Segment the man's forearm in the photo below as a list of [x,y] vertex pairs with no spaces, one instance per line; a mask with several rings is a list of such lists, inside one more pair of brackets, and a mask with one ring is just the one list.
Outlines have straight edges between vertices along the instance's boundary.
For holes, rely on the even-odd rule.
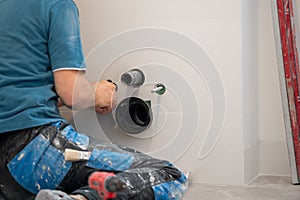
[[65,106],[75,109],[82,109],[86,108],[91,107],[95,104],[95,90],[91,83],[89,83],[86,79],[84,72],[67,70],[62,70],[64,71],[58,71],[54,73],[55,85],[56,91],[61,100]]

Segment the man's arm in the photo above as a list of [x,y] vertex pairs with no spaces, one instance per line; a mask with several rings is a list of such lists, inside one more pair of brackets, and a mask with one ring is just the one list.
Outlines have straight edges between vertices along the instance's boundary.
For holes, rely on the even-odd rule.
[[71,107],[75,109],[82,109],[94,106],[96,111],[103,114],[110,112],[115,104],[116,99],[115,96],[115,86],[113,83],[106,81],[102,81],[94,83],[91,83],[86,80],[85,73],[84,71],[70,70],[60,70],[54,72],[54,78],[55,88],[57,93],[61,100],[66,106]]

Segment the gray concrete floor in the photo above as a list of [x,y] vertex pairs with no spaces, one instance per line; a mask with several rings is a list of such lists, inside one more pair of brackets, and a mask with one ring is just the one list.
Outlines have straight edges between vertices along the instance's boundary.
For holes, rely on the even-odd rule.
[[199,184],[191,184],[183,200],[300,200],[300,185],[292,185],[290,177],[266,176],[260,176],[249,184],[245,186],[214,186]]

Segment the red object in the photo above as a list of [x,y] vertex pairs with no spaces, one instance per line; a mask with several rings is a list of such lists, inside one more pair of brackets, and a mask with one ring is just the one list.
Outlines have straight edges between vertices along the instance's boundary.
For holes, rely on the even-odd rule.
[[105,200],[112,198],[112,199],[116,197],[116,193],[115,192],[111,192],[107,191],[105,184],[106,180],[108,180],[109,177],[115,176],[115,174],[114,173],[104,172],[94,172],[89,178],[88,182],[90,187],[98,191],[99,196]]
[[300,103],[299,101],[300,79],[298,55],[297,51],[296,44],[295,26],[293,22],[294,15],[292,1],[290,0],[277,0],[278,17],[280,32],[283,60],[284,69],[286,85],[286,89],[288,97],[289,108],[293,141],[295,156],[298,178],[300,177],[300,141],[299,137],[300,125]]

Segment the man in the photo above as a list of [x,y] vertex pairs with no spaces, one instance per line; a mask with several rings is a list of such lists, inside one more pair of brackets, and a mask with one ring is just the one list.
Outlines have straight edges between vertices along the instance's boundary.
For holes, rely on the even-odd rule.
[[[58,108],[59,99],[65,105],[74,109],[80,109],[94,107],[96,112],[103,114],[109,113],[116,103],[115,86],[112,82],[104,80],[94,83],[89,83],[86,79],[84,73],[86,68],[81,45],[77,7],[72,0],[27,0],[23,2],[16,0],[1,0],[0,5],[0,125],[0,200],[34,199],[37,193],[36,199],[73,199],[96,200],[102,198],[98,192],[88,187],[89,177],[98,171],[113,172],[118,179],[127,185],[122,191],[116,191],[116,199],[179,199],[185,191],[186,177],[169,162],[152,158],[141,153],[118,145],[94,143],[88,136],[78,133],[60,116]],[[63,154],[67,148],[82,151],[91,151],[91,157],[86,161],[69,162],[65,160]]]

